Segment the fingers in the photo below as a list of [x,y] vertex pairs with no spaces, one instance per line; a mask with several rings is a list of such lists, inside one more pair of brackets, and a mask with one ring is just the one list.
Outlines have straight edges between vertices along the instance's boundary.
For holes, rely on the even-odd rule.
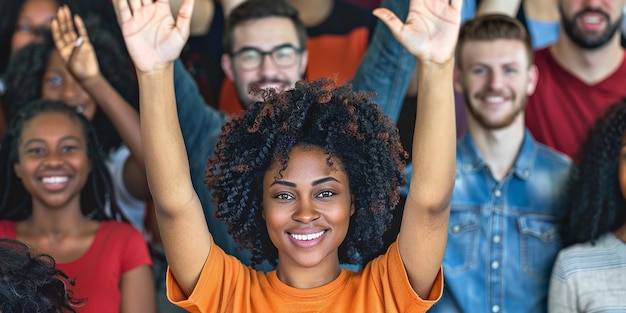
[[74,21],[76,28],[78,32],[79,38],[83,38],[81,39],[86,40],[88,39],[88,35],[86,29],[86,28],[82,19],[79,15],[74,15]]
[[128,0],[114,0],[113,2],[118,21],[120,25],[126,22],[132,18],[132,13],[127,1]]
[[142,7],[142,0],[128,0],[128,3],[132,12],[136,12],[138,10]]

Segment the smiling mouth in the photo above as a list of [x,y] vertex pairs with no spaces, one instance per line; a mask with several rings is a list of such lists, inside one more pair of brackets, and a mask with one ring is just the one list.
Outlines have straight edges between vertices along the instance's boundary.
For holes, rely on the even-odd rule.
[[51,177],[44,177],[41,181],[45,184],[55,184],[64,183],[68,181],[68,177],[66,176],[55,176]]
[[294,239],[300,241],[309,241],[314,240],[322,236],[326,231],[326,230],[316,233],[308,234],[295,234],[289,233],[290,236]]

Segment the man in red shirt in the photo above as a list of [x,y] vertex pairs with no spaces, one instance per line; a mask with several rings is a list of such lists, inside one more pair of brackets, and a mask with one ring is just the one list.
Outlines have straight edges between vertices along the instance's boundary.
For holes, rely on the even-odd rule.
[[594,127],[596,119],[603,115],[609,107],[626,97],[626,63],[624,59],[624,51],[621,47],[619,26],[622,19],[622,7],[626,4],[624,0],[589,1],[585,0],[559,0],[559,7],[561,14],[561,27],[558,41],[549,47],[536,51],[535,62],[539,70],[539,79],[536,91],[529,99],[526,111],[526,124],[537,140],[570,156],[575,160],[579,160],[581,147],[589,132]]

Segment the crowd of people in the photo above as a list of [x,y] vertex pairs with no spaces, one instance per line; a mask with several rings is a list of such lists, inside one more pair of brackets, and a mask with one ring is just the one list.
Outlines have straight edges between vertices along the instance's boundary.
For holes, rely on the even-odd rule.
[[626,312],[626,127],[626,91],[619,85],[626,77],[622,30],[626,0],[587,1],[583,0],[376,0],[365,2],[342,0],[94,0],[1,0],[0,5],[0,313],[5,312],[519,312]]

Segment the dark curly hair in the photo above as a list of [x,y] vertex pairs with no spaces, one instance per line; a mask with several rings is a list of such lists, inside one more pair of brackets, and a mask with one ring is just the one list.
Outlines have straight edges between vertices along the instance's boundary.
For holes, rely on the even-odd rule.
[[73,306],[83,303],[85,299],[75,299],[72,292],[66,288],[66,283],[74,286],[74,281],[61,271],[55,268],[55,260],[47,254],[32,255],[27,245],[15,240],[2,237],[0,241],[0,312],[30,312],[51,313],[76,312]]
[[614,231],[626,222],[626,201],[621,191],[619,180],[619,158],[622,145],[622,139],[626,131],[626,99],[611,107],[604,117],[597,122],[595,128],[590,134],[584,146],[583,157],[577,168],[573,173],[568,184],[567,210],[563,223],[562,237],[564,246],[591,241],[592,243],[606,232]]
[[22,182],[16,175],[13,169],[13,165],[19,162],[18,153],[18,146],[24,126],[36,116],[52,112],[65,114],[72,119],[80,122],[85,135],[87,146],[87,155],[93,165],[86,183],[81,192],[81,208],[84,215],[95,220],[106,220],[113,219],[127,221],[118,206],[113,189],[113,183],[108,170],[104,161],[105,155],[98,143],[96,134],[90,122],[74,108],[62,102],[40,99],[25,105],[11,120],[0,146],[0,219],[20,221],[28,218],[32,212],[32,197],[24,187]]
[[[12,56],[10,64],[6,74],[7,89],[4,104],[7,121],[26,103],[42,97],[42,82],[50,53],[56,49],[50,34],[46,34],[43,43],[37,43],[31,44],[21,49]],[[138,111],[138,91],[136,82],[127,53],[123,51],[114,36],[99,26],[97,19],[86,19],[85,21],[90,40],[96,52],[100,70],[103,76],[122,97]],[[105,152],[120,146],[121,138],[107,116],[98,108],[92,122]]]
[[286,169],[290,151],[297,145],[311,145],[320,147],[328,153],[329,166],[333,166],[332,158],[339,159],[349,179],[350,190],[355,199],[355,214],[351,217],[349,229],[345,240],[339,248],[339,257],[341,263],[363,264],[385,251],[382,236],[387,229],[392,216],[391,211],[399,200],[398,187],[407,183],[403,172],[407,155],[400,142],[397,128],[370,99],[372,94],[352,91],[350,84],[336,87],[331,79],[322,79],[312,82],[299,81],[294,89],[281,93],[255,91],[266,100],[256,103],[240,117],[236,117],[224,125],[222,135],[216,149],[215,156],[207,161],[206,182],[209,188],[213,188],[213,199],[217,206],[216,217],[229,223],[229,231],[241,248],[251,249],[252,253],[252,264],[257,265],[267,260],[276,266],[278,253],[271,241],[262,215],[262,185],[264,175],[274,161],[280,162],[282,170]]

